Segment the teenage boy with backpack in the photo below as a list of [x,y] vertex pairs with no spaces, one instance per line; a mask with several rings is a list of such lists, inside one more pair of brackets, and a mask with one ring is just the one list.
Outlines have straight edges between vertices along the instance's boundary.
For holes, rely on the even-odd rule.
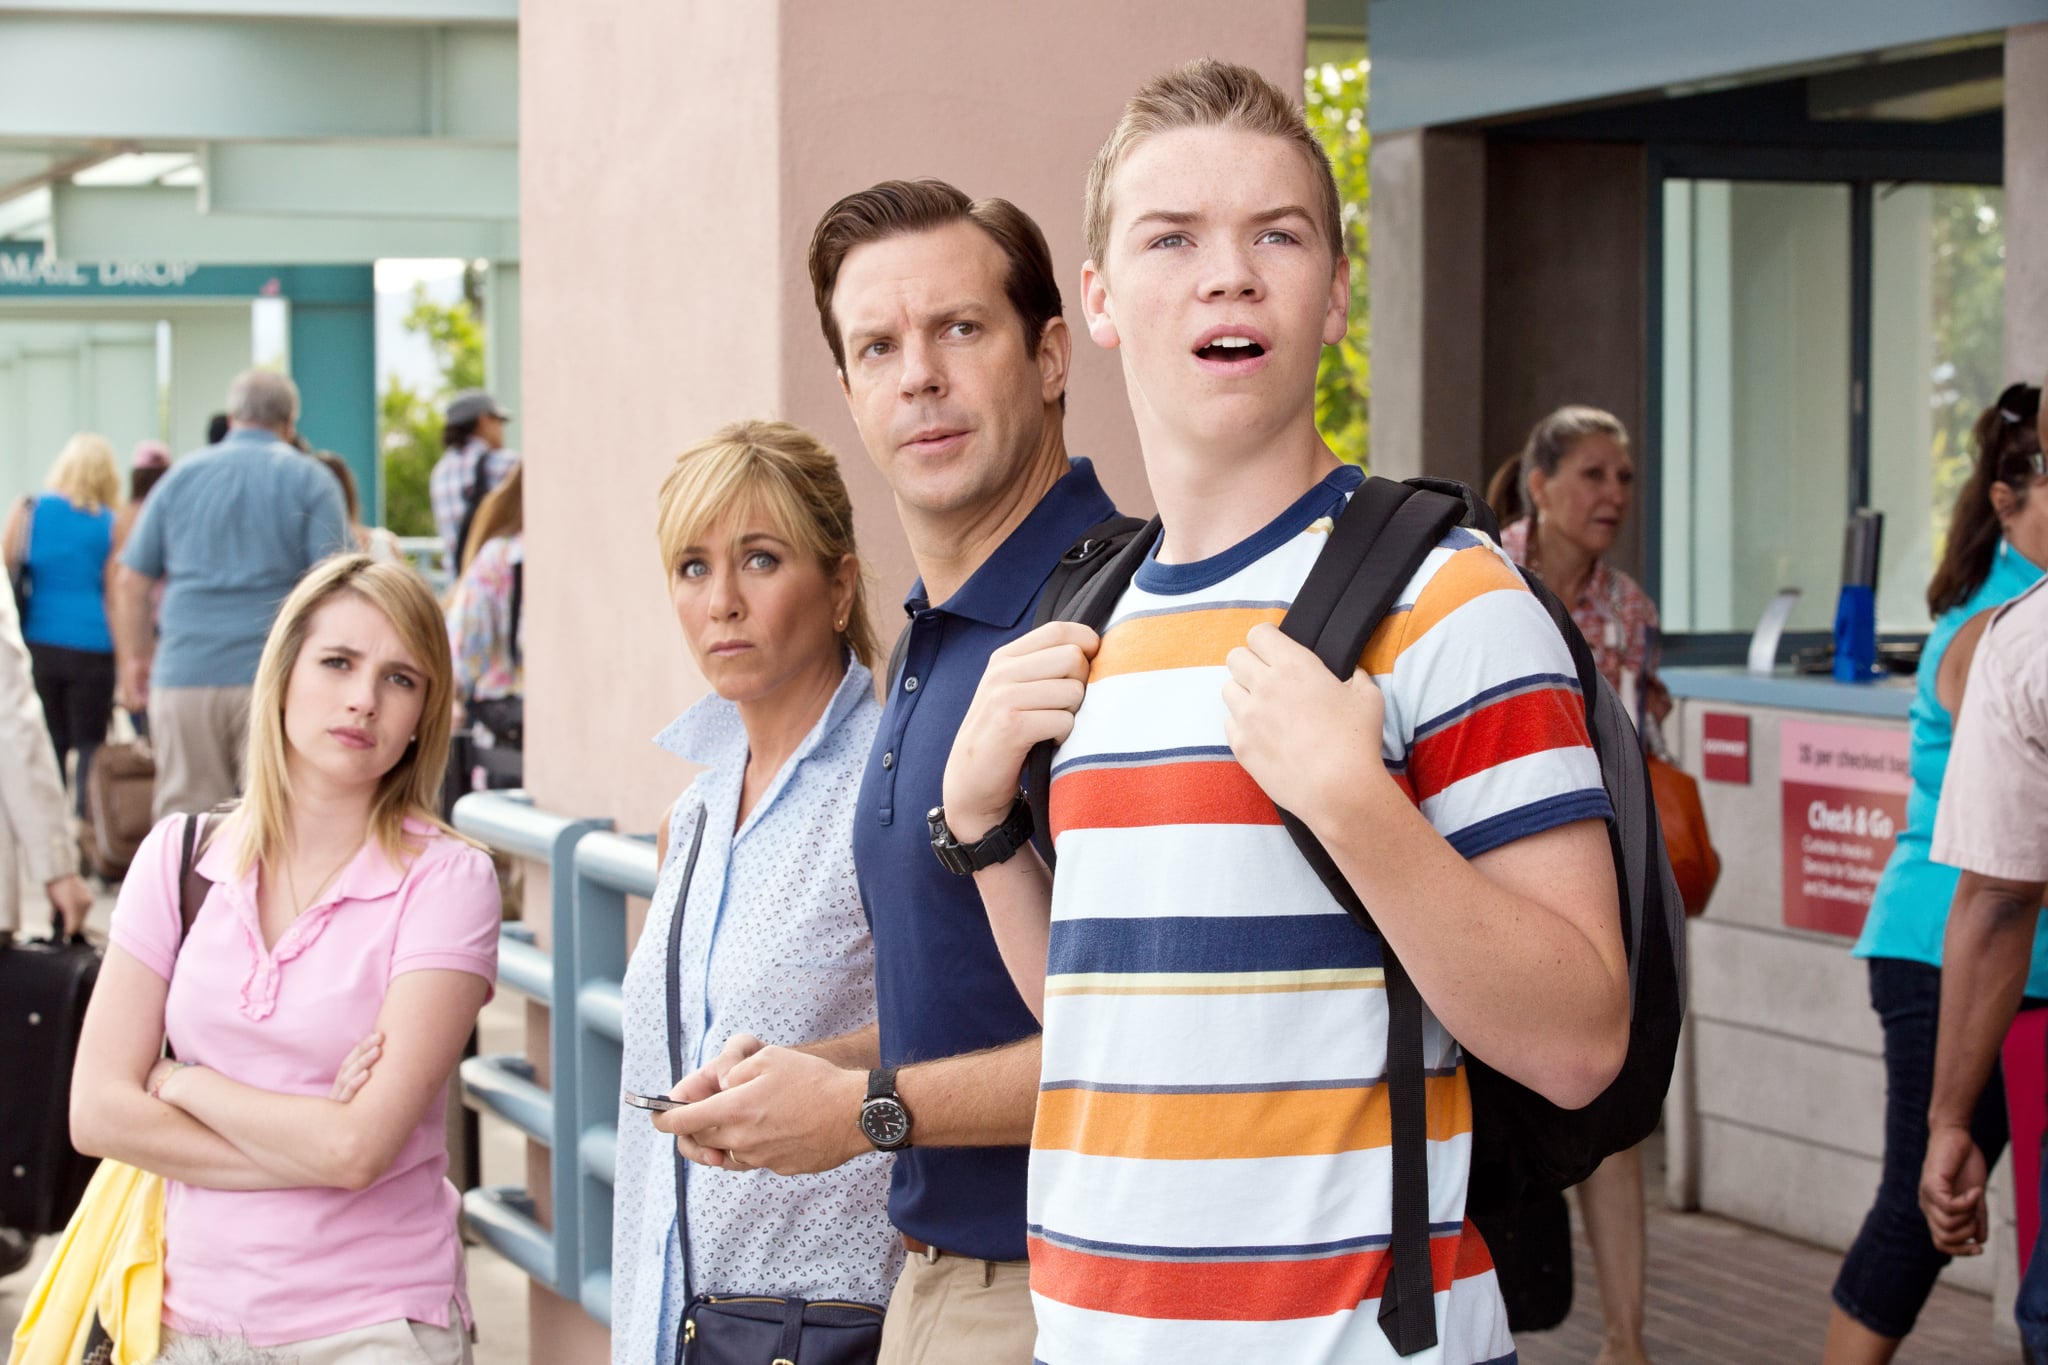
[[[1314,378],[1321,347],[1342,337],[1349,295],[1339,205],[1327,161],[1288,98],[1251,70],[1204,60],[1155,79],[1135,95],[1089,173],[1083,308],[1094,340],[1118,351],[1163,529],[1097,633],[1057,620],[996,651],[956,740],[932,834],[954,865],[971,864],[1005,962],[1044,1025],[1042,1081],[1028,1187],[1033,1293],[1045,1364],[1196,1359],[1369,1362],[1434,1346],[1445,1363],[1511,1358],[1513,1347],[1487,1249],[1464,1215],[1473,1113],[1461,1041],[1512,1080],[1569,1109],[1601,1096],[1629,1053],[1629,983],[1606,820],[1612,810],[1566,640],[1494,543],[1452,528],[1414,574],[1346,682],[1277,628],[1362,476],[1336,459],[1314,428]],[[1428,1267],[1418,1336],[1379,1324],[1397,1191],[1387,1077],[1405,1064],[1388,1043],[1396,957],[1420,994],[1426,1102]],[[1058,878],[1018,834],[1020,768],[1041,741],[1058,744],[1048,799]],[[1304,822],[1381,931],[1356,926],[1281,825],[1280,809]]]

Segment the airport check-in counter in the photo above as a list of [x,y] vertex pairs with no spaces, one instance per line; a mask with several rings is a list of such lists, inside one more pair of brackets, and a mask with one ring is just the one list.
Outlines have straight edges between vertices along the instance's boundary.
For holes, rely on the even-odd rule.
[[[1674,761],[1696,779],[1723,870],[1711,903],[1689,926],[1690,1015],[1666,1115],[1668,1195],[1676,1208],[1698,1208],[1830,1248],[1845,1249],[1855,1236],[1877,1187],[1884,1132],[1885,1078],[1880,1024],[1869,1003],[1867,964],[1849,954],[1906,809],[1910,676],[1857,685],[1790,672],[1756,677],[1741,668],[1664,669],[1675,707],[1664,728]],[[1991,1256],[1958,1260],[1946,1274],[1957,1285],[1991,1293],[1997,1274],[2012,1278],[2009,1163],[2003,1162],[1992,1188],[2002,1227]]]

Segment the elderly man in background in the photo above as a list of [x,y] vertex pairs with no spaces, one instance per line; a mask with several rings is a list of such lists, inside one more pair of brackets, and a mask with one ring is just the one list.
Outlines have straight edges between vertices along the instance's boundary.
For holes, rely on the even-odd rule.
[[[2033,941],[2048,888],[2048,591],[2038,584],[1996,612],[1971,665],[1931,845],[1931,858],[1962,869],[1945,936],[1935,1074],[1920,1199],[1936,1247],[1951,1255],[1981,1255],[1988,1235],[1987,1164],[1971,1135],[1971,1115],[2021,1003],[2030,966]],[[2048,1362],[2048,1234],[2037,1240],[2014,1311],[2029,1362]]]
[[[156,485],[121,553],[113,597],[113,620],[122,705],[133,711],[148,706],[157,766],[153,816],[210,809],[238,794],[249,696],[264,641],[279,605],[309,566],[352,545],[342,491],[329,471],[291,446],[299,411],[299,393],[289,377],[262,369],[237,375],[227,391],[229,430],[219,442],[185,457]],[[168,581],[155,631],[151,629],[150,595],[156,581]]]

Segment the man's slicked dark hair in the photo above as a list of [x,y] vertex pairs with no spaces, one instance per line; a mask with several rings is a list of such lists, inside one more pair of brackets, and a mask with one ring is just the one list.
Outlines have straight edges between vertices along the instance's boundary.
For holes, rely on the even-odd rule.
[[820,218],[809,247],[808,266],[822,329],[840,373],[846,370],[843,336],[831,305],[839,273],[848,254],[857,247],[902,235],[932,230],[958,222],[972,223],[988,235],[1002,251],[1008,265],[1004,292],[1022,324],[1027,354],[1038,355],[1047,323],[1062,314],[1062,302],[1049,249],[1037,223],[1004,198],[973,199],[951,184],[936,179],[888,180],[840,199]]

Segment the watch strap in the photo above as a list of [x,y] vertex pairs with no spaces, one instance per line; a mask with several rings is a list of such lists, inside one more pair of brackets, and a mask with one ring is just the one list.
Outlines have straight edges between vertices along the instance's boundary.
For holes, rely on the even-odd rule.
[[893,1066],[872,1068],[869,1073],[869,1081],[866,1099],[871,1100],[886,1098],[896,1099],[896,1079],[898,1068]]

